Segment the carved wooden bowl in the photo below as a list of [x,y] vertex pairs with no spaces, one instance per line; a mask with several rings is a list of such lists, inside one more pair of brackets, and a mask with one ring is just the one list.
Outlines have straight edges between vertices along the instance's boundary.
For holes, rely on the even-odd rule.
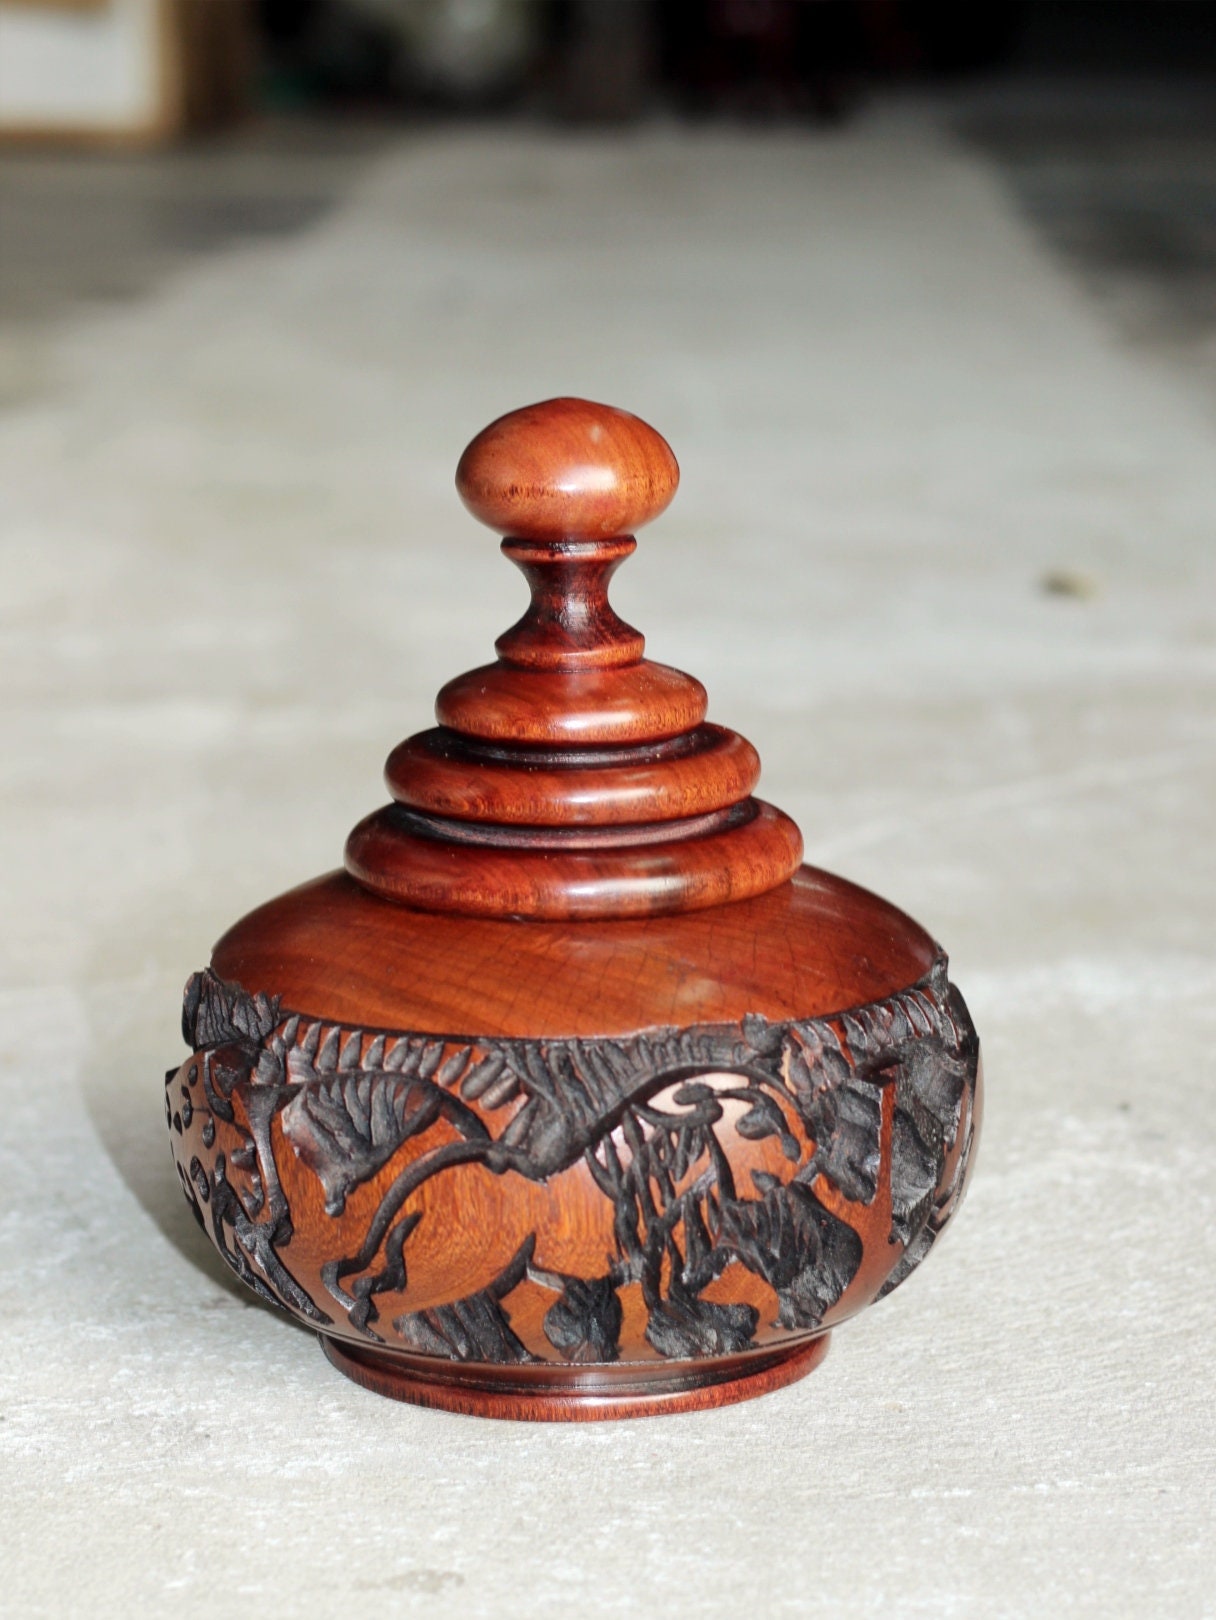
[[224,1259],[253,1289],[317,1330],[331,1362],[370,1390],[447,1409],[518,1418],[599,1418],[712,1406],[777,1388],[821,1359],[830,1328],[899,1284],[922,1259],[963,1196],[980,1118],[979,1042],[939,949],[916,923],[875,895],[804,865],[794,823],[751,796],[760,762],[741,737],[705,722],[705,690],[692,678],[644,660],[642,639],[607,606],[607,576],[635,544],[629,533],[667,506],[679,476],[668,446],[636,417],[581,401],[557,400],[500,419],[465,451],[457,482],[473,513],[510,534],[503,548],[530,576],[532,608],[498,643],[499,662],[449,683],[436,705],[440,726],[397,747],[386,771],[394,802],[355,828],[342,870],[269,902],[234,926],[186,989],[183,1032],[193,1055],[167,1078],[166,1110],[184,1194]]

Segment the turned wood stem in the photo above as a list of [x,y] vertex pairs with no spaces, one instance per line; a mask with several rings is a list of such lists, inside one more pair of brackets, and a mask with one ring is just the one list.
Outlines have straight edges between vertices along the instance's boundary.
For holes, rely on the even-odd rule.
[[644,636],[620,619],[608,601],[607,587],[618,566],[636,550],[636,540],[630,535],[605,540],[546,543],[508,537],[502,541],[501,551],[524,572],[531,591],[531,604],[521,619],[496,640],[496,652],[506,664],[521,669],[571,672],[619,667],[639,662],[644,652]]
[[755,749],[735,733],[705,722],[705,690],[691,677],[644,660],[645,638],[612,610],[607,589],[616,568],[637,549],[633,532],[665,510],[678,487],[678,465],[662,436],[627,412],[577,399],[559,399],[524,408],[494,422],[473,440],[460,459],[456,486],[473,515],[505,536],[501,551],[524,572],[532,595],[527,612],[497,640],[498,663],[448,682],[435,706],[440,727],[405,739],[388,757],[385,779],[395,802],[362,821],[347,840],[346,869],[374,893],[420,908],[489,916],[608,918],[688,911],[760,894],[787,881],[801,860],[801,837],[789,817],[751,797],[761,769]]

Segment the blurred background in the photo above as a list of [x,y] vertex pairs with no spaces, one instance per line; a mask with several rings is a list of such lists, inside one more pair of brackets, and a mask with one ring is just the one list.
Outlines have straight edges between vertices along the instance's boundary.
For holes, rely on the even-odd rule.
[[1203,364],[1211,356],[1216,45],[1216,8],[1207,0],[999,0],[967,7],[922,0],[0,0],[0,308],[9,322],[48,312],[60,299],[118,301],[189,257],[241,240],[300,230],[340,200],[380,148],[409,132],[465,126],[620,132],[675,123],[692,128],[803,131],[810,141],[863,120],[876,108],[912,102],[937,108],[952,131],[985,157],[1044,239],[1133,338],[1171,342],[1182,362]]
[[[937,1615],[1204,1615],[1211,1611],[1216,1101],[1216,5],[779,0],[0,0],[0,1396],[0,1583],[16,1614],[214,1614],[217,1591],[328,1616],[363,1600],[387,1613]],[[338,864],[347,830],[384,797],[380,762],[523,608],[525,587],[454,496],[462,446],[495,415],[564,392],[633,409],[670,439],[684,471],[680,495],[613,583],[614,602],[659,658],[705,679],[711,714],[760,748],[763,794],[796,816],[811,859],[903,904],[944,942],[984,1040],[991,1098],[969,1206],[922,1274],[856,1323],[805,1386],[703,1419],[542,1436],[380,1405],[330,1373],[310,1340],[243,1299],[192,1224],[165,1147],[159,1078],[180,1056],[180,987],[231,921],[270,895]]]

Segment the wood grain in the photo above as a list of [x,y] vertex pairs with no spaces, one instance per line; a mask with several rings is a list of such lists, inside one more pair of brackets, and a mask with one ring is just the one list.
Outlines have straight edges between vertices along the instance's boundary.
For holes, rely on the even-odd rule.
[[659,515],[672,500],[679,482],[679,466],[667,442],[651,427],[626,411],[574,398],[558,398],[516,410],[490,424],[472,440],[459,461],[456,478],[458,493],[474,517],[498,533],[544,541],[587,540],[631,534]]
[[421,811],[464,820],[537,827],[630,825],[674,820],[734,806],[750,796],[760,777],[760,760],[753,746],[735,732],[704,724],[669,745],[637,749],[532,751],[526,756],[474,746],[451,730],[435,729],[409,739],[390,754],[384,774],[394,800]]
[[369,893],[345,873],[332,873],[261,906],[228,931],[215,947],[211,963],[219,975],[321,1017],[384,1027],[459,1033],[472,1028],[501,1036],[614,1035],[640,1028],[760,1015],[771,1019],[825,1015],[883,997],[918,981],[932,965],[936,947],[926,931],[891,904],[838,877],[803,866],[792,881],[760,897],[704,912],[615,920],[611,925],[462,917],[407,909]]
[[637,546],[629,530],[655,517],[674,495],[679,471],[663,439],[635,417],[591,402],[560,398],[522,409],[492,424],[465,450],[457,483],[474,516],[506,532],[501,550],[526,573],[531,595],[529,609],[496,643],[498,663],[447,683],[435,705],[441,727],[406,738],[389,756],[385,776],[396,804],[371,814],[353,830],[346,848],[346,869],[372,892],[421,909],[478,916],[541,919],[607,919],[702,909],[756,896],[787,881],[801,861],[802,838],[788,816],[752,796],[761,772],[756,749],[736,733],[705,723],[706,692],[694,678],[644,661],[644,637],[615,614],[608,599],[609,578]]
[[649,1364],[624,1364],[600,1371],[563,1369],[558,1376],[537,1377],[549,1369],[434,1364],[434,1358],[380,1355],[321,1336],[324,1350],[332,1364],[359,1385],[376,1394],[439,1410],[516,1421],[597,1421],[711,1410],[776,1391],[806,1375],[823,1361],[830,1343],[829,1332],[788,1346],[722,1358],[710,1369],[692,1376],[688,1371]]
[[704,686],[690,675],[645,659],[633,665],[604,671],[595,668],[574,672],[521,671],[501,662],[478,668],[450,680],[439,692],[434,710],[440,725],[477,740],[549,747],[627,747],[674,738],[699,726],[706,719],[708,700]]
[[590,1419],[710,1408],[780,1387],[819,1362],[829,1330],[905,1279],[962,1199],[980,1114],[978,1042],[942,955],[926,931],[885,900],[801,864],[802,838],[789,816],[754,796],[760,758],[744,738],[706,720],[706,691],[693,677],[644,661],[642,637],[611,611],[607,581],[637,544],[630,533],[671,499],[678,472],[665,442],[635,418],[583,401],[554,400],[499,420],[465,452],[458,482],[474,514],[506,530],[503,550],[529,577],[531,607],[497,642],[498,662],[447,683],[435,707],[440,724],[396,746],[385,769],[392,799],[349,834],[345,867],[259,907],[228,931],[187,988],[183,1026],[195,1055],[166,1080],[166,1108],[182,1189],[223,1257],[248,1284],[318,1330],[333,1365],[374,1392],[452,1411],[525,1419]]

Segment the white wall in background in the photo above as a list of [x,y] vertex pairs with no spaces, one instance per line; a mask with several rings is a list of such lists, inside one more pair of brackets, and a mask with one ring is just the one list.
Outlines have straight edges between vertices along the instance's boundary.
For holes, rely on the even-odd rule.
[[40,6],[0,0],[0,127],[39,130],[122,130],[141,128],[156,119],[160,103],[159,0],[112,0],[105,6],[78,9]]

